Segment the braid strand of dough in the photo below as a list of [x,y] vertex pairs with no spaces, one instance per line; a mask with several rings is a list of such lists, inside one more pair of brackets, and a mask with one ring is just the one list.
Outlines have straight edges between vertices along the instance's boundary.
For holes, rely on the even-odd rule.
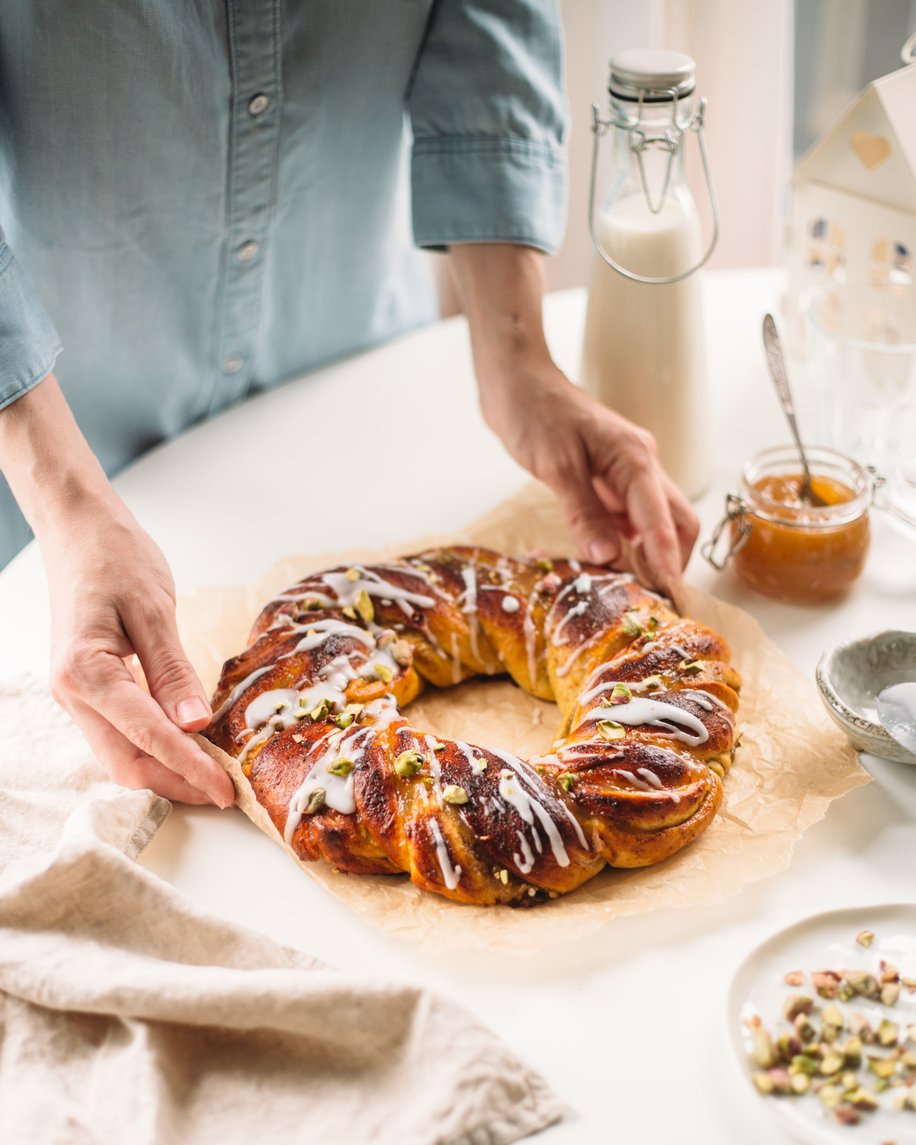
[[[351,874],[406,874],[421,888],[467,904],[529,904],[573,890],[608,865],[624,868],[656,864],[692,841],[709,825],[722,799],[722,781],[734,758],[738,679],[721,636],[675,612],[669,601],[641,586],[632,576],[570,561],[511,558],[486,549],[454,547],[382,564],[342,567],[309,576],[268,603],[253,626],[250,648],[224,665],[207,738],[238,759],[256,797],[301,860],[325,860]],[[412,727],[402,710],[428,683],[445,688],[473,675],[506,675],[534,696],[557,702],[562,722],[551,753],[527,762],[502,750],[437,739]]]

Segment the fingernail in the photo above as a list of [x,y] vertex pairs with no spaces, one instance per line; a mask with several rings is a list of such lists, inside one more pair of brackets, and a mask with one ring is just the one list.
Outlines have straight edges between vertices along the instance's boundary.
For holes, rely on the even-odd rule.
[[210,719],[210,707],[200,697],[190,697],[179,702],[176,709],[176,713],[179,723],[183,724],[196,722],[202,719]]
[[603,564],[608,563],[615,558],[617,554],[616,549],[611,542],[604,540],[597,540],[589,543],[588,548],[589,559],[596,564]]

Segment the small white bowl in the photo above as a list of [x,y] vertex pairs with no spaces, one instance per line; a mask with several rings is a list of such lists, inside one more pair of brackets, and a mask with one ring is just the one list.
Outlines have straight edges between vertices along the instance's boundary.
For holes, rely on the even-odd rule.
[[891,736],[880,723],[876,708],[877,695],[892,684],[916,680],[916,632],[890,631],[836,646],[823,654],[817,666],[816,679],[821,696],[829,714],[842,729],[856,749],[899,762],[916,765],[916,755],[908,751]]

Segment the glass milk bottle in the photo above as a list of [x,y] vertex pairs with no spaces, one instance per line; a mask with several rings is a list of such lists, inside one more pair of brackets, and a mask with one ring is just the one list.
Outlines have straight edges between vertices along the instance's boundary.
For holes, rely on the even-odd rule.
[[[589,211],[591,235],[596,252],[591,275],[580,375],[583,387],[603,403],[653,433],[665,470],[690,498],[702,494],[712,475],[701,288],[698,270],[709,258],[718,236],[718,215],[702,134],[705,99],[693,108],[695,62],[688,56],[670,51],[635,50],[619,54],[610,62],[610,115],[605,121],[593,105],[594,144]],[[684,176],[684,144],[688,130],[696,133],[712,206],[713,234],[705,249],[696,205]],[[597,211],[595,201],[600,137],[611,136],[611,166],[607,195]]]

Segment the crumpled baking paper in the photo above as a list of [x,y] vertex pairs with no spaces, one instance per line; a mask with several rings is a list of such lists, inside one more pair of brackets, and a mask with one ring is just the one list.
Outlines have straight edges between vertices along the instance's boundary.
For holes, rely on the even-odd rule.
[[[346,875],[323,863],[300,863],[257,802],[236,761],[202,739],[201,746],[222,763],[235,781],[240,809],[277,841],[306,872],[378,929],[416,943],[430,952],[460,949],[495,949],[531,955],[551,944],[576,942],[614,918],[663,909],[715,903],[738,893],[746,884],[784,870],[803,831],[824,816],[831,801],[870,780],[847,741],[823,711],[814,686],[765,635],[755,620],[743,611],[688,586],[678,603],[681,611],[721,633],[731,646],[733,661],[743,679],[738,724],[740,744],[732,771],[726,778],[723,806],[709,829],[691,845],[659,865],[637,870],[606,870],[572,893],[525,910],[459,905],[414,887],[406,878]],[[256,583],[238,587],[202,589],[179,600],[179,624],[185,646],[207,689],[214,690],[223,662],[246,647],[249,629],[265,601],[309,572],[356,561],[385,560],[443,544],[472,543],[513,554],[539,550],[551,555],[572,555],[575,549],[556,506],[543,486],[532,484],[462,533],[405,542],[386,549],[284,558]],[[413,726],[441,737],[505,748],[525,758],[548,751],[557,729],[558,709],[503,680],[472,680],[446,690],[429,688],[409,708]]]

